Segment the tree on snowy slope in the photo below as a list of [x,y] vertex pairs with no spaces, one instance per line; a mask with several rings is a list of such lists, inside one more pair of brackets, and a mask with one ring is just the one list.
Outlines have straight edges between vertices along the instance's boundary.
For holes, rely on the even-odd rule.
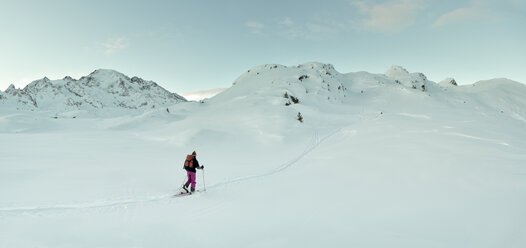
[[299,111],[297,116],[298,122],[299,120],[302,124],[303,122],[303,117]]

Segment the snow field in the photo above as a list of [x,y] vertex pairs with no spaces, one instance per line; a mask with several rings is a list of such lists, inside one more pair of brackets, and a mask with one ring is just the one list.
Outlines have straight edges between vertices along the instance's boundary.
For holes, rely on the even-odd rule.
[[[437,86],[418,73],[414,74],[396,67],[386,74],[399,77],[400,85],[382,74],[357,73],[339,74],[330,66],[311,63],[294,68],[270,65],[253,68],[238,79],[233,87],[202,103],[190,102],[169,106],[170,113],[159,108],[135,115],[121,112],[94,115],[81,111],[79,117],[74,119],[69,114],[50,119],[49,113],[3,112],[0,118],[0,247],[334,247],[523,247],[526,243],[526,133],[524,128],[523,87],[505,81],[498,87],[491,83],[459,88]],[[199,162],[205,166],[207,192],[172,199],[186,176],[182,166],[185,155],[197,150]],[[300,103],[286,106],[285,92],[299,98]],[[200,170],[197,175],[198,187],[204,186]],[[427,90],[411,89],[411,85],[425,85]],[[295,118],[299,111],[305,117],[302,124]]]

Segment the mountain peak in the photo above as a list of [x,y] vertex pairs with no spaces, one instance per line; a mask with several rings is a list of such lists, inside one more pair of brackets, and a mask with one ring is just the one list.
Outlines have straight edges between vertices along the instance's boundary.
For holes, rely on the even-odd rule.
[[438,83],[439,85],[444,86],[458,86],[458,84],[454,78],[447,78],[443,80]]
[[112,69],[108,69],[100,68],[101,69],[97,69],[90,73],[89,75],[106,75],[110,74],[125,75],[117,71]]
[[9,84],[11,85],[5,90],[5,93],[12,94],[14,94],[17,90],[13,84]]
[[119,78],[128,78],[128,76],[127,76],[122,73],[115,70],[109,69],[97,69],[88,75],[88,77],[97,79],[108,80]]
[[14,90],[15,88],[14,84],[10,84],[8,88],[7,87],[6,92],[10,90]]
[[426,92],[426,83],[428,80],[426,76],[422,73],[417,72],[415,73],[409,73],[404,67],[394,65],[385,74],[389,79],[394,79],[396,83],[402,84],[408,87],[415,89],[419,89]]
[[386,71],[385,75],[386,75],[389,77],[394,77],[402,75],[408,75],[409,73],[404,67],[396,65],[392,65],[390,69]]
[[33,81],[29,84],[24,87],[24,90],[32,89],[40,89],[48,87],[52,85],[52,83],[50,79],[46,77],[44,77],[44,78]]

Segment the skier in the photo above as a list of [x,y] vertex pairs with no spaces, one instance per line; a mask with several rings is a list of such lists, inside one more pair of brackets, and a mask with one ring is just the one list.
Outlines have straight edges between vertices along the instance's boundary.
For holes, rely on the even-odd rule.
[[188,191],[188,187],[191,186],[191,192],[195,192],[196,178],[196,169],[204,169],[204,166],[199,166],[199,163],[196,158],[196,153],[197,152],[193,151],[192,155],[187,155],[187,157],[185,161],[184,168],[187,172],[188,179],[186,183],[184,184],[183,188],[187,193]]

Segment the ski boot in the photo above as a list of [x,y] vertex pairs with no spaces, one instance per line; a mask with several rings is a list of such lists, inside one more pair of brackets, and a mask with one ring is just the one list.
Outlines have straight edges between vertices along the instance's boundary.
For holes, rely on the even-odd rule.
[[188,188],[189,184],[187,183],[186,182],[183,186],[183,189],[188,193],[189,192]]

